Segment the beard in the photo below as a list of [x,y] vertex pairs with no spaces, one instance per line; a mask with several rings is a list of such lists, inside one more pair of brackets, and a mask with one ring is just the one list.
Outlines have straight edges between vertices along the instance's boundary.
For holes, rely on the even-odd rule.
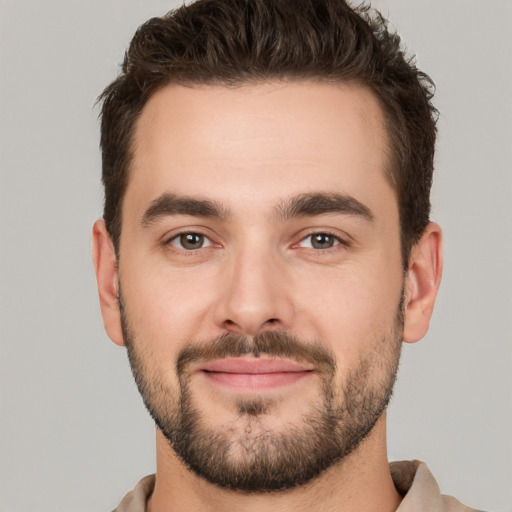
[[[352,453],[370,433],[387,406],[391,397],[399,365],[403,325],[403,299],[399,305],[393,326],[385,335],[375,340],[371,351],[362,355],[355,367],[346,372],[342,381],[336,381],[337,369],[335,356],[321,342],[301,340],[285,331],[267,331],[250,338],[228,333],[205,342],[188,344],[178,353],[175,369],[179,385],[177,389],[164,378],[164,373],[156,371],[151,363],[156,360],[150,349],[142,350],[132,329],[120,294],[119,300],[124,338],[133,375],[146,407],[158,427],[185,466],[199,476],[220,487],[247,493],[259,493],[285,490],[308,483]],[[240,357],[248,354],[290,359],[313,364],[321,383],[320,398],[305,412],[278,429],[268,426],[265,421],[279,405],[273,398],[241,397],[235,403],[236,421],[219,426],[210,425],[207,416],[195,405],[189,370],[192,364],[230,357]],[[302,397],[297,396],[298,406]]]

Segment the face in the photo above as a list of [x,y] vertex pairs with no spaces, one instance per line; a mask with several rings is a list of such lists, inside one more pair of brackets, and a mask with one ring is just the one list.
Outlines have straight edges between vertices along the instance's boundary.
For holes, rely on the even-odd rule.
[[281,489],[305,483],[350,454],[369,433],[387,404],[396,374],[402,337],[403,272],[401,262],[398,209],[394,193],[386,178],[387,146],[382,113],[373,95],[363,88],[312,83],[277,83],[236,88],[167,86],[150,98],[136,126],[132,172],[123,205],[118,282],[121,301],[120,323],[135,377],[149,411],[179,457],[190,468],[214,484],[252,492]]

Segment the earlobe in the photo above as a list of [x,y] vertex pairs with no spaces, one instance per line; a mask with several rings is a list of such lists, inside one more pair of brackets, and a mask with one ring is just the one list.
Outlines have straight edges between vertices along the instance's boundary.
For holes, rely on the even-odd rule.
[[93,225],[92,240],[93,259],[95,270],[101,311],[106,332],[110,339],[117,345],[123,346],[124,342],[122,334],[120,312],[118,298],[118,264],[113,243],[106,228],[104,220],[100,219]]
[[410,257],[409,266],[406,277],[405,290],[405,312],[403,338],[404,342],[413,343],[423,338],[427,333],[441,279],[443,262],[442,257],[442,233],[440,227],[434,223],[430,223],[417,244],[412,248]]

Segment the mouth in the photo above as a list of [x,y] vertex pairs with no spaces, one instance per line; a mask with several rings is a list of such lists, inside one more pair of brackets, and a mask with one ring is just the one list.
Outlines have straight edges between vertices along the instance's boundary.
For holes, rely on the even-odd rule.
[[221,359],[206,363],[200,366],[198,370],[211,384],[234,389],[238,391],[254,391],[265,390],[289,385],[315,374],[314,366],[307,364],[303,364],[287,359],[238,357]]

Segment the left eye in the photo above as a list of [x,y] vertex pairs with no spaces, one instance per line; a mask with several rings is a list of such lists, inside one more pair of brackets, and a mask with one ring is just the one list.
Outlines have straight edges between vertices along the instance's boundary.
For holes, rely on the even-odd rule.
[[316,233],[308,236],[303,239],[299,245],[303,247],[312,248],[316,250],[328,249],[338,245],[341,243],[339,238],[333,235],[326,233]]
[[212,245],[211,241],[205,236],[199,233],[189,232],[191,233],[183,233],[178,235],[169,241],[170,245],[171,245],[180,249],[188,250],[189,251],[204,248]]

